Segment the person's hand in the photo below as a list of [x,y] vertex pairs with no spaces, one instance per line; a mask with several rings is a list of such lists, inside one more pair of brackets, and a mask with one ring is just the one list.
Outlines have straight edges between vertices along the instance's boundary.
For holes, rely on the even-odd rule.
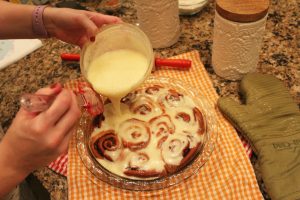
[[2,151],[2,161],[4,156],[10,158],[7,164],[17,172],[29,173],[34,170],[40,167],[45,166],[67,150],[70,137],[74,131],[80,116],[80,111],[77,104],[76,98],[72,91],[64,89],[59,85],[54,86],[56,87],[40,89],[37,93],[50,95],[57,94],[57,96],[51,106],[46,111],[39,113],[32,113],[28,112],[22,108],[20,109],[3,139],[0,144],[2,148],[1,150],[5,149],[5,155]]
[[97,31],[102,25],[107,24],[117,23],[122,22],[120,18],[113,16],[106,15],[94,12],[64,8],[53,8],[47,7],[44,11],[43,18],[45,27],[48,33],[51,37],[55,37],[65,42],[78,45],[81,47],[88,41],[93,40]]

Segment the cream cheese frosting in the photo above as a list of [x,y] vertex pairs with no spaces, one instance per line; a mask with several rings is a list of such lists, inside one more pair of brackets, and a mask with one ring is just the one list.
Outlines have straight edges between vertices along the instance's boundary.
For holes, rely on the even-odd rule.
[[[101,123],[100,128],[95,128],[91,136],[91,147],[98,162],[105,168],[111,172],[120,176],[135,179],[151,179],[163,176],[177,170],[187,163],[196,153],[203,140],[205,129],[205,125],[204,118],[196,104],[192,98],[176,92],[175,90],[159,86],[154,92],[148,88],[144,88],[131,93],[122,99],[121,108],[121,115],[116,115],[113,107],[111,103],[106,104],[104,110],[104,119]],[[96,139],[102,137],[105,132],[112,134],[114,133],[114,139],[108,137],[104,140]],[[105,155],[109,155],[111,159],[107,159]],[[113,148],[114,144],[117,148]]]

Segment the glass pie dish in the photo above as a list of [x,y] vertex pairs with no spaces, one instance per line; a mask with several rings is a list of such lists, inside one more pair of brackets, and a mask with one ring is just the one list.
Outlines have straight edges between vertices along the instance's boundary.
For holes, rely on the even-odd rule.
[[210,156],[213,151],[217,138],[218,127],[216,121],[214,108],[203,95],[198,92],[194,91],[194,89],[178,80],[165,77],[158,77],[150,76],[137,90],[154,86],[161,86],[165,88],[173,89],[179,93],[189,97],[194,101],[197,107],[201,111],[205,124],[205,129],[201,143],[189,161],[181,168],[171,173],[167,173],[166,175],[149,179],[145,178],[146,179],[141,178],[137,179],[118,175],[110,171],[98,162],[92,149],[90,143],[92,134],[95,127],[95,120],[89,115],[85,113],[82,115],[79,126],[76,133],[76,142],[78,153],[86,168],[98,179],[118,188],[139,191],[145,191],[161,189],[177,184],[197,173],[205,163],[209,160]]

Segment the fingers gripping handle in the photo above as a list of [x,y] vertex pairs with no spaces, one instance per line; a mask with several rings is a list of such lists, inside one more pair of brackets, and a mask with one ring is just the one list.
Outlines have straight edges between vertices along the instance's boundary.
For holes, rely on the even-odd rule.
[[[75,92],[77,101],[79,107],[83,107],[85,109],[93,116],[97,115],[103,112],[103,104],[101,98],[98,96],[96,94],[91,88],[85,87],[84,88],[80,88],[79,92]],[[48,109],[51,105],[55,99],[57,95],[50,95],[32,94],[26,93],[21,96],[20,101],[21,107],[28,111],[29,112],[42,112]]]
[[47,110],[49,107],[53,102],[56,96],[54,95],[48,95],[34,94],[26,93],[21,96],[20,101],[21,107],[22,107],[29,112],[41,112]]

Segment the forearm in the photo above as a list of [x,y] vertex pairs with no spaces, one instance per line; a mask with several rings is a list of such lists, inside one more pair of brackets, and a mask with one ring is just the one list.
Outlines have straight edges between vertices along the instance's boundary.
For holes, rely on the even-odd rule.
[[29,173],[30,172],[23,171],[16,168],[17,167],[14,166],[19,164],[15,162],[14,158],[10,155],[12,155],[9,147],[7,147],[7,144],[2,140],[0,143],[0,200],[16,186],[24,180]]
[[4,1],[0,0],[0,39],[27,38],[32,38],[36,37],[32,30],[32,15],[34,8],[34,6],[26,5],[21,5],[9,3]]

